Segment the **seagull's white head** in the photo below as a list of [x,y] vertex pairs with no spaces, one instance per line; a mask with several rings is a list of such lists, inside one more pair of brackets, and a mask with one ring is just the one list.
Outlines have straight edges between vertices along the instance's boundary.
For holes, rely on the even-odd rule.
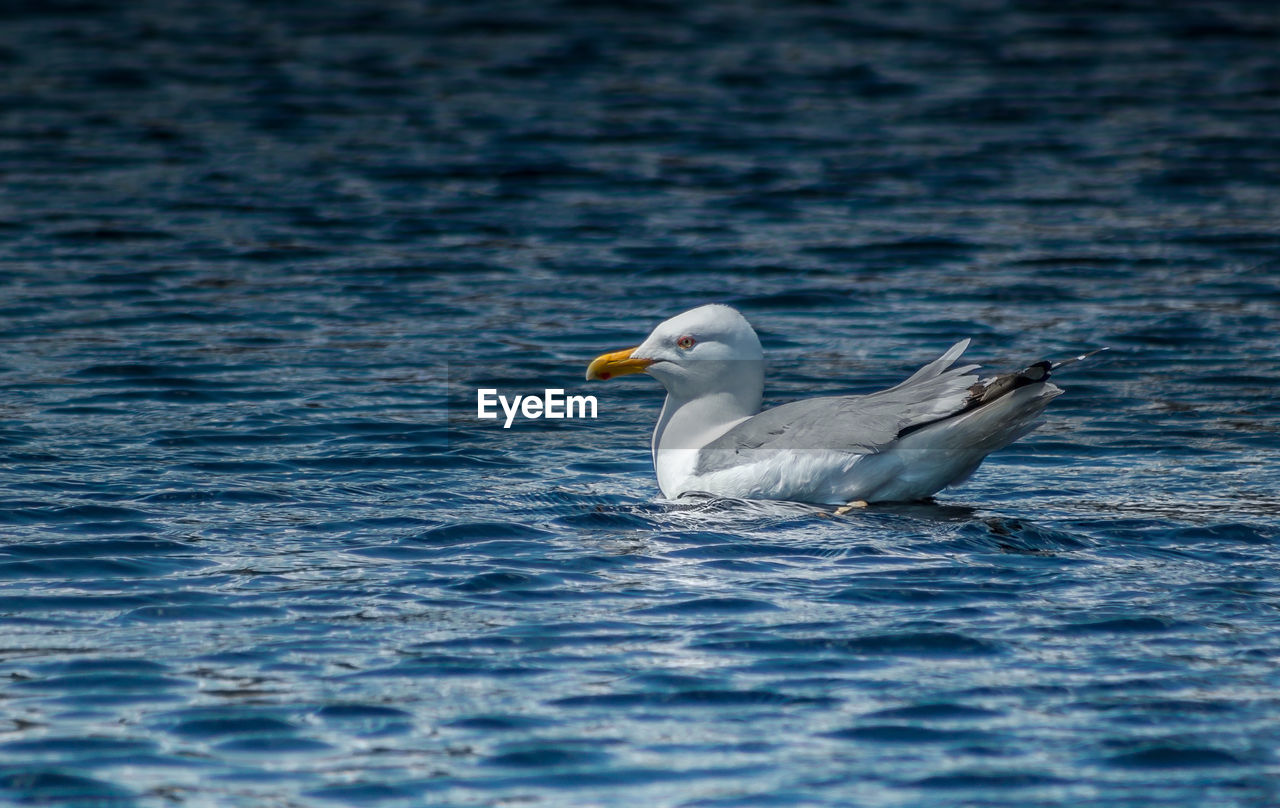
[[632,349],[605,354],[595,359],[588,368],[586,378],[604,380],[623,375],[644,372],[659,380],[671,396],[687,401],[707,395],[727,393],[739,399],[741,405],[754,411],[758,409],[763,386],[763,350],[754,329],[738,311],[728,306],[713,304],[692,309],[659,324],[644,342]]

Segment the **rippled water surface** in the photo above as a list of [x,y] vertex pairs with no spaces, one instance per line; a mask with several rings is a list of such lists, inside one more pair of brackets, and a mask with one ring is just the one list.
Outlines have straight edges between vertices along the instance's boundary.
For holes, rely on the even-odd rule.
[[[1271,2],[986,2],[533,4],[17,2],[0,12],[0,803],[81,805],[1262,806],[1280,803],[1280,469],[1280,140],[1280,13]],[[737,305],[757,327],[770,357],[768,400],[890,385],[961,337],[975,338],[969,355],[995,369],[1110,345],[1110,353],[1069,370],[1045,428],[991,458],[972,481],[929,502],[843,515],[803,505],[659,499],[647,450],[661,395],[652,379],[582,383],[590,357],[637,343],[658,320],[710,300]],[[477,422],[469,403],[478,385],[520,394],[553,387],[599,396],[597,420]]]

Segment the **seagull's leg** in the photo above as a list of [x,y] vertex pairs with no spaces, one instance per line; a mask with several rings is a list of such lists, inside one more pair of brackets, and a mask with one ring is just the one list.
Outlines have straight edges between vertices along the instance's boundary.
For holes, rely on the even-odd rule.
[[834,515],[838,516],[842,516],[850,512],[855,509],[860,509],[867,508],[869,503],[863,500],[856,500],[850,502],[845,505],[839,507],[834,511]]

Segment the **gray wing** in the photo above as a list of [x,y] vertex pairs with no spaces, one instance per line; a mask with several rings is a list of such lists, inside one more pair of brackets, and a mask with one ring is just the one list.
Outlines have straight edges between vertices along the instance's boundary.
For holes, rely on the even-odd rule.
[[803,449],[822,449],[857,454],[871,454],[881,451],[905,432],[959,413],[973,402],[973,387],[979,383],[976,364],[949,368],[969,345],[967,338],[895,387],[867,395],[826,397],[802,400],[781,405],[747,419],[704,447],[699,456],[697,473],[706,473],[734,466],[746,460],[742,455],[748,452],[758,457],[759,450],[789,451]]

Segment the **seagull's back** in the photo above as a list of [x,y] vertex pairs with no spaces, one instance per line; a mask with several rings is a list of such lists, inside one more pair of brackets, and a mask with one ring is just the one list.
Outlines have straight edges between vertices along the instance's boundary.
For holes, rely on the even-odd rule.
[[1048,381],[1048,366],[1044,362],[1015,373],[982,381],[975,373],[976,365],[950,367],[968,345],[967,339],[896,387],[867,395],[812,398],[784,404],[750,417],[700,448],[694,466],[676,494],[702,492],[733,497],[781,499],[831,504],[855,501],[897,501],[922,499],[968,478],[987,455],[1034,430],[1046,405],[1063,391]]

